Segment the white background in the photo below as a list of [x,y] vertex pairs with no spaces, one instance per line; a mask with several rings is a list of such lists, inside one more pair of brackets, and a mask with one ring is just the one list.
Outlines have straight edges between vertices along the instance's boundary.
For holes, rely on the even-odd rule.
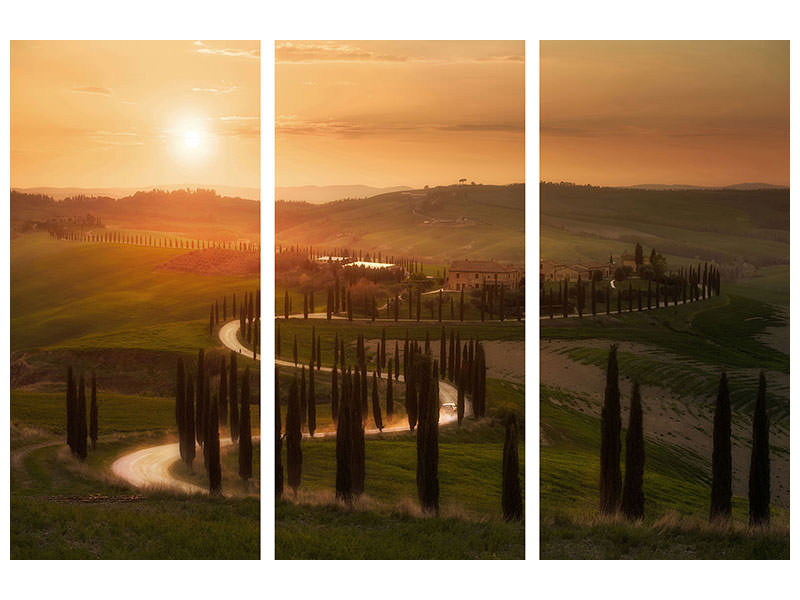
[[[0,14],[5,42],[2,47],[2,113],[9,116],[9,39],[225,39],[262,40],[262,248],[263,314],[273,314],[273,263],[269,254],[274,228],[272,197],[274,186],[274,80],[273,57],[274,39],[526,39],[527,165],[526,264],[532,270],[538,262],[538,40],[543,39],[791,39],[798,30],[796,12],[789,1],[711,2],[676,0],[669,2],[611,2],[578,0],[547,3],[467,0],[456,2],[407,0],[402,2],[300,0],[292,3],[142,0],[134,3],[105,1],[4,2]],[[526,561],[444,562],[328,562],[274,561],[273,497],[271,490],[272,444],[263,444],[262,561],[176,562],[9,562],[8,384],[0,385],[4,419],[0,434],[2,501],[2,584],[12,598],[238,598],[408,598],[540,598],[637,598],[645,599],[798,597],[798,569],[787,562],[685,562],[538,561],[538,389],[538,334],[536,321],[528,321],[526,418],[530,441],[526,449]],[[0,301],[8,324],[8,220],[0,217],[3,275]],[[3,117],[2,183],[9,190],[9,122]],[[272,368],[262,368],[263,405],[270,406],[274,374]],[[5,337],[0,366],[8,383],[9,340]],[[269,329],[263,331],[264,357],[273,354],[274,337]],[[528,293],[526,314],[539,314],[536,294]],[[262,430],[272,431],[272,410],[263,410]],[[797,481],[797,461],[792,461],[792,481]],[[796,304],[795,281],[792,277],[792,308]],[[792,84],[792,109],[796,108],[796,86]],[[800,457],[793,437],[791,454]],[[792,148],[797,148],[796,132],[792,131]],[[792,210],[792,232],[798,226]],[[793,369],[790,387],[797,388]],[[793,59],[792,83],[797,79]],[[792,175],[798,173],[792,156]],[[792,43],[792,59],[798,58]]]

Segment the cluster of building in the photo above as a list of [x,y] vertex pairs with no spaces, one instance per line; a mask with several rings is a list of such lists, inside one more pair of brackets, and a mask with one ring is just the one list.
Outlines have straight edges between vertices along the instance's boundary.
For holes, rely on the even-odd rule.
[[[567,265],[552,260],[542,259],[540,263],[540,282],[559,281],[575,281],[579,277],[585,281],[598,276],[603,279],[611,279],[617,268],[631,266],[635,271],[636,267],[635,255],[631,254],[622,254],[616,262],[611,254],[607,262],[590,262]],[[649,258],[645,256],[642,264],[649,264]]]
[[509,265],[505,265],[492,261],[479,261],[464,260],[453,262],[449,269],[445,286],[449,290],[465,290],[481,288],[484,284],[502,286],[508,289],[515,289],[519,287],[522,276],[520,269]]

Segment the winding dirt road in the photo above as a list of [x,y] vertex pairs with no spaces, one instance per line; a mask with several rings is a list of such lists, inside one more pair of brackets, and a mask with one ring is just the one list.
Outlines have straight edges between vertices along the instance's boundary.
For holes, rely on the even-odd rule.
[[[207,489],[174,477],[170,472],[170,466],[180,459],[178,442],[138,450],[122,456],[112,464],[111,469],[114,475],[134,487],[141,489],[163,489],[186,494],[208,494]],[[219,331],[219,339],[227,348],[246,357],[252,357],[252,352],[238,341],[239,320],[234,320],[224,324]],[[439,381],[440,403],[457,403],[457,390],[453,385],[445,381]],[[455,422],[458,417],[454,411],[440,409],[439,424],[443,425]],[[407,431],[408,426],[393,426],[383,428],[383,433]],[[295,368],[294,363],[277,359],[275,365]],[[335,431],[315,433],[315,438],[335,436]],[[365,435],[375,435],[381,433],[377,428],[365,429]],[[220,438],[221,449],[231,445],[231,440]],[[467,399],[465,409],[465,414],[472,414],[471,403]],[[332,372],[331,367],[320,367],[319,371]],[[325,313],[318,313],[322,319],[326,317]],[[260,361],[260,354],[256,353],[255,359]],[[385,372],[380,378],[386,379]],[[260,438],[254,437],[254,441]]]

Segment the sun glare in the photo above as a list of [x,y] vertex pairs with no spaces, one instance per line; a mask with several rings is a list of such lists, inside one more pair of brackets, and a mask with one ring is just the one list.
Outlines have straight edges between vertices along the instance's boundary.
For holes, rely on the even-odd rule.
[[187,131],[184,135],[184,142],[185,146],[191,149],[195,149],[199,147],[201,143],[202,139],[202,134],[197,131]]

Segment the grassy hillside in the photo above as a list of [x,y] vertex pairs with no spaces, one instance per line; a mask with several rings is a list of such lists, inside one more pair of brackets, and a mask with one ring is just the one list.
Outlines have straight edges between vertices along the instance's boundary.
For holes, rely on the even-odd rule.
[[509,186],[448,186],[410,192],[396,192],[363,199],[348,200],[318,205],[280,202],[276,204],[276,242],[284,245],[300,244],[321,247],[347,247],[435,259],[447,264],[452,260],[465,258],[498,260],[524,264],[525,189],[523,183]]
[[[234,293],[241,298],[243,293],[257,289],[260,280],[252,277],[210,276],[162,270],[158,266],[185,251],[150,247],[84,243],[56,240],[45,234],[25,234],[11,241],[11,326],[12,386],[54,392],[62,386],[65,365],[72,364],[78,369],[97,369],[100,389],[128,394],[169,395],[174,384],[174,366],[178,355],[195,356],[199,348],[212,348],[222,346],[208,331],[208,312],[211,302]],[[259,365],[243,358],[240,365],[249,364],[252,372]]]
[[651,190],[541,184],[541,218],[540,245],[542,257],[567,263],[605,260],[609,253],[630,252],[637,241],[648,250],[653,247],[666,256],[671,266],[677,266],[701,259],[726,263],[741,259],[756,266],[788,264],[789,220],[789,189],[761,190]]
[[[747,498],[733,497],[733,522],[728,529],[709,528],[706,523],[709,508],[710,486],[707,469],[701,457],[678,446],[645,439],[645,522],[639,525],[598,517],[600,425],[599,419],[583,414],[567,405],[563,393],[543,386],[541,390],[540,419],[542,442],[540,449],[540,485],[541,557],[545,559],[608,558],[666,558],[677,559],[700,558],[789,558],[788,511],[773,506],[773,529],[770,533],[747,532]],[[622,467],[624,473],[624,451]]]

